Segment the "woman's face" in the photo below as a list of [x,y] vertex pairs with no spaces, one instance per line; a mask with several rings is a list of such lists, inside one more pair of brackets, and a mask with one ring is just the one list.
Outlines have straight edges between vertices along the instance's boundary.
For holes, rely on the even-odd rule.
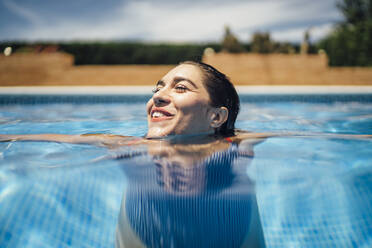
[[188,64],[183,64],[176,67],[169,72],[157,83],[154,95],[147,103],[148,130],[147,137],[149,138],[180,134],[189,134],[212,133],[213,129],[210,124],[213,107],[210,106],[210,100],[208,92],[204,86],[202,72],[197,66]]

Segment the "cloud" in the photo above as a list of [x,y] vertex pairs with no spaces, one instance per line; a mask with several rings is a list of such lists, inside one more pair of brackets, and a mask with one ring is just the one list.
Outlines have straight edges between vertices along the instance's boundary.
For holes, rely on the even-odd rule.
[[312,40],[316,41],[322,38],[326,37],[326,35],[330,34],[333,29],[334,29],[334,25],[332,24],[326,24],[319,26],[315,27],[310,30],[310,33]]
[[325,37],[333,30],[333,24],[324,24],[318,26],[307,28],[309,29],[303,28],[295,28],[282,31],[276,31],[271,34],[271,38],[276,41],[283,41],[281,42],[290,41],[294,41],[299,42],[303,40],[306,31],[309,31],[310,36],[310,40],[311,42],[315,42]]
[[[273,16],[269,25],[263,25],[256,30],[270,32],[273,40],[278,41],[283,41],[298,42],[302,41],[305,32],[309,30],[313,41],[316,41],[322,38],[332,30],[333,24],[342,18],[338,12],[334,5],[334,1],[330,1],[326,4],[320,1],[310,1],[298,3],[302,1],[297,1],[296,5],[293,4],[294,1],[288,1],[285,3],[283,2],[278,10],[281,14],[279,18],[277,16]],[[252,29],[248,30],[252,32]]]
[[[273,2],[269,6],[261,2],[227,2],[217,5],[206,2],[200,3],[196,6],[192,5],[183,5],[179,4],[174,6],[167,6],[155,5],[150,2],[143,2],[140,4],[134,4],[127,7],[133,13],[137,13],[136,18],[137,23],[145,30],[148,35],[147,39],[162,41],[162,40],[179,41],[208,40],[216,41],[222,38],[224,25],[229,25],[233,31],[249,26],[254,27],[270,23],[270,17],[275,16],[279,7],[279,3]],[[236,32],[240,39],[244,39],[246,35],[244,32]],[[265,13],[262,9],[266,9]]]
[[22,5],[18,4],[13,1],[6,0],[2,0],[4,6],[11,12],[22,18],[27,21],[34,25],[39,25],[43,23],[43,21],[37,13],[28,8],[23,7]]
[[321,32],[318,28],[327,26],[328,29],[334,21],[341,19],[338,13],[332,6],[329,1],[328,5],[318,1],[301,1],[300,5],[298,1],[289,0],[283,1],[267,1],[237,1],[223,2],[218,5],[207,2],[200,3],[196,6],[188,4],[164,5],[155,5],[151,2],[142,0],[141,4],[132,4],[128,5],[126,11],[132,13],[136,13],[136,24],[141,27],[147,35],[142,38],[151,40],[188,41],[202,40],[217,41],[221,39],[224,25],[229,25],[241,41],[248,41],[253,33],[259,30],[272,32],[279,40],[301,41],[303,34],[308,28],[313,27],[317,30],[315,38],[319,38],[325,32]]
[[100,18],[95,18],[94,12],[89,20],[70,17],[66,20],[63,15],[57,14],[53,21],[47,21],[45,17],[19,5],[14,4],[8,0],[3,0],[11,11],[31,22],[33,27],[25,29],[20,28],[18,33],[12,34],[24,39],[33,40],[104,40],[135,39],[147,41],[187,42],[218,41],[222,39],[224,25],[228,25],[241,41],[248,42],[254,31],[270,31],[274,39],[285,41],[301,41],[304,31],[310,27],[314,27],[314,39],[320,37],[329,30],[333,21],[341,18],[333,5],[335,0],[321,1],[290,0],[278,1],[271,0],[255,1],[242,1],[238,0],[226,1],[161,1],[157,2],[148,0],[134,1],[124,1],[118,6],[103,13]]

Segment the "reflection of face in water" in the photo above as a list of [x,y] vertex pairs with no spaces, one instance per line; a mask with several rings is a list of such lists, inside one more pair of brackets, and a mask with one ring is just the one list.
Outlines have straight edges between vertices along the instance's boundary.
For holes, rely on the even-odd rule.
[[[160,142],[156,146],[149,146],[149,152],[152,156],[154,163],[148,166],[134,167],[126,171],[129,179],[128,188],[123,198],[117,233],[117,247],[123,247],[139,245],[150,247],[239,247],[248,242],[252,246],[258,246],[262,235],[259,223],[257,219],[257,208],[252,182],[244,175],[237,175],[232,167],[238,156],[237,146],[218,141],[212,145],[202,144],[172,145]],[[143,171],[138,172],[136,168]]]

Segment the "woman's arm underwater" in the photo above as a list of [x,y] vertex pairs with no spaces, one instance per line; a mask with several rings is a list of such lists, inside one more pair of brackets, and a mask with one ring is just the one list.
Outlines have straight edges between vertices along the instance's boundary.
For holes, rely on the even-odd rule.
[[37,141],[56,142],[60,143],[83,144],[87,144],[101,146],[117,146],[129,144],[133,139],[139,139],[134,137],[128,136],[115,135],[107,134],[89,134],[75,135],[53,134],[36,134],[14,135],[6,135],[0,134],[0,142],[25,141]]
[[367,140],[372,140],[372,135],[364,134],[359,135],[357,134],[348,134],[326,133],[319,133],[297,132],[289,132],[267,133],[257,133],[249,132],[242,130],[237,130],[234,136],[227,138],[231,142],[238,144],[239,150],[239,155],[247,157],[254,157],[253,147],[269,138],[315,138],[338,139],[355,139],[362,140],[360,139]]
[[[141,145],[147,143],[159,143],[155,140],[148,140],[145,138],[108,134],[88,134],[76,135],[54,134],[26,134],[24,135],[0,134],[0,142],[25,141],[32,141],[53,142],[77,144],[87,144],[99,146],[112,147],[137,145]],[[294,132],[263,133],[255,133],[242,130],[238,130],[235,135],[224,139],[230,142],[235,143],[242,147],[249,146],[247,147],[253,146],[262,142],[268,138],[283,137],[287,138],[296,137],[307,137],[343,139],[371,139],[372,135],[337,134],[329,133],[316,133]],[[214,142],[207,142],[211,146]],[[185,144],[189,144],[186,141]]]
[[304,132],[285,132],[269,133],[271,132],[263,133],[258,133],[250,132],[242,130],[238,130],[235,135],[231,139],[235,142],[239,143],[246,140],[251,140],[252,143],[256,142],[259,143],[263,141],[268,138],[280,137],[289,138],[301,137],[308,138],[306,137],[324,138],[347,139],[371,139],[372,135],[366,134],[352,134],[330,133],[326,133]]

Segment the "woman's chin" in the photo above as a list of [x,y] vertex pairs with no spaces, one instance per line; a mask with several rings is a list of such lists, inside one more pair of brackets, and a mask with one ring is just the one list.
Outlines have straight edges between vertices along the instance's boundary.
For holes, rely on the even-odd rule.
[[171,135],[172,135],[172,131],[171,133],[170,131],[163,128],[158,127],[154,127],[149,129],[147,134],[146,137],[147,138],[160,138],[165,137]]

